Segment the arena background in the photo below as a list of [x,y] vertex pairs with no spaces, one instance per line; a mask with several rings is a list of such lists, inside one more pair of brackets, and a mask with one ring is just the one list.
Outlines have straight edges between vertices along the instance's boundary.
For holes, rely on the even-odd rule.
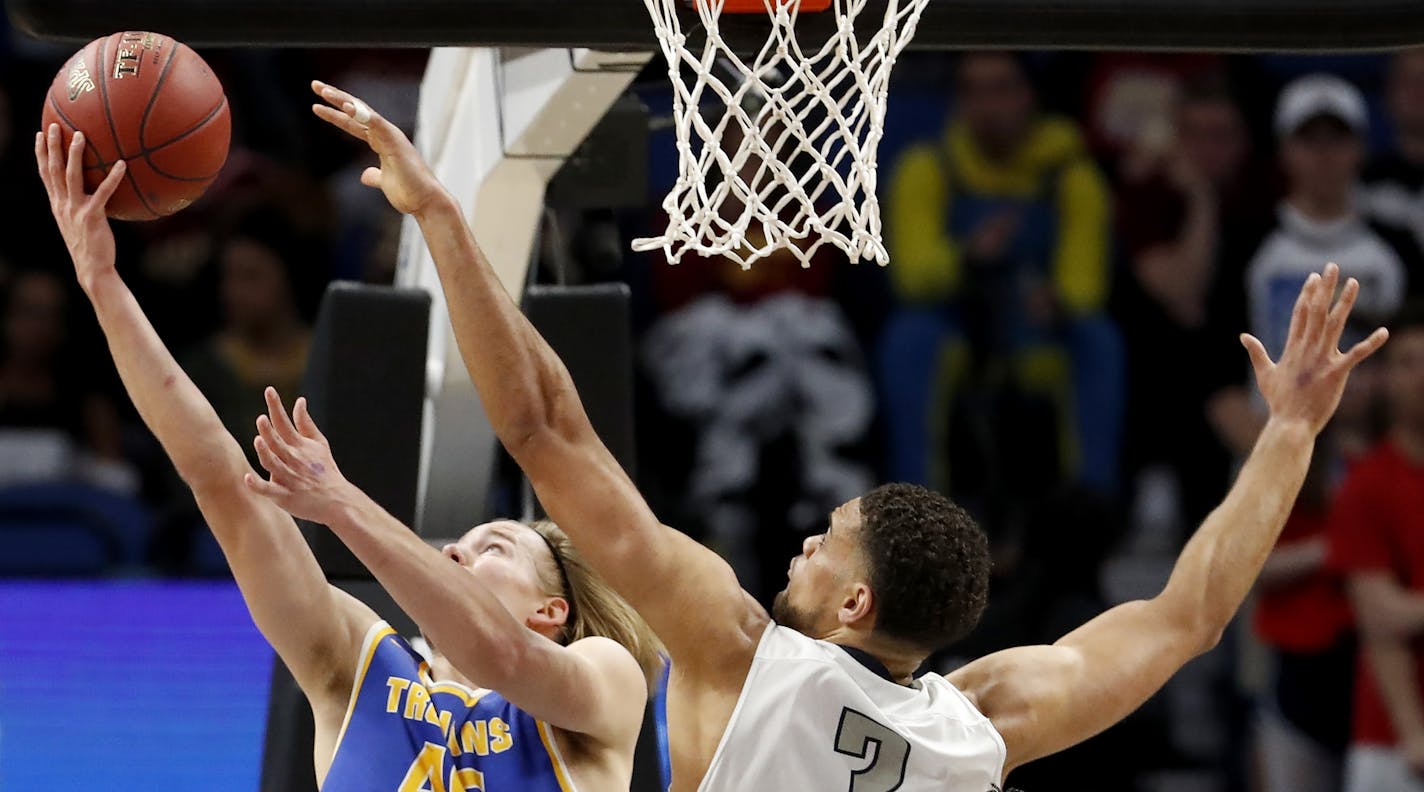
[[[126,401],[57,238],[24,140],[37,123],[40,99],[71,45],[43,43],[0,26],[0,275],[5,377],[48,376],[67,387],[50,426],[0,421],[0,762],[0,790],[38,790],[86,779],[114,789],[258,789],[274,682],[271,652],[252,627],[223,563],[161,453]],[[887,272],[827,255],[807,271],[776,262],[744,274],[722,261],[668,267],[659,256],[629,253],[627,241],[658,225],[657,203],[676,177],[665,70],[655,62],[642,72],[547,190],[527,283],[546,286],[545,300],[584,299],[584,312],[545,310],[545,330],[569,336],[564,350],[583,359],[581,387],[605,390],[593,409],[662,519],[721,549],[764,602],[777,590],[785,561],[832,506],[904,465],[887,439],[885,395],[895,364],[877,351],[888,326],[909,301]],[[1162,328],[1133,253],[1178,231],[1107,223],[1100,315],[1125,338],[1125,374],[1108,472],[1092,477],[1074,463],[1050,408],[976,390],[1009,417],[945,451],[965,471],[989,448],[1007,452],[952,485],[988,525],[996,550],[995,604],[979,633],[937,661],[941,668],[1005,645],[1051,639],[1106,605],[1154,592],[1191,525],[1224,493],[1232,462],[1232,438],[1209,436],[1208,396],[1191,387],[1166,400],[1162,377],[1246,385],[1245,355],[1216,337],[1243,329],[1247,262],[1223,227],[1214,264],[1211,334],[1183,337]],[[322,335],[307,336],[328,283],[340,280],[383,286],[395,281],[401,225],[377,195],[356,185],[364,154],[308,116],[307,81],[314,77],[351,89],[410,131],[428,55],[422,48],[202,47],[227,89],[234,113],[234,154],[212,196],[168,222],[119,227],[120,266],[170,347],[203,372],[213,338],[244,331],[224,295],[223,227],[240,227],[282,258],[291,300],[252,320],[323,346]],[[1164,97],[1207,82],[1223,91],[1242,118],[1240,215],[1268,223],[1285,188],[1272,121],[1278,91],[1296,77],[1327,71],[1356,85],[1367,99],[1366,149],[1379,167],[1398,147],[1388,93],[1392,54],[1177,54],[1078,51],[1026,51],[1014,56],[1046,112],[1067,120],[1104,185],[1110,221],[1144,209],[1125,165],[1149,121],[1161,121]],[[1087,788],[1160,792],[1255,789],[1254,714],[1272,689],[1270,656],[1244,617],[1217,650],[1194,664],[1125,725],[1016,778],[1027,791]],[[914,51],[897,66],[880,154],[884,202],[903,156],[940,137],[955,105],[957,54]],[[510,463],[494,455],[428,471],[419,503],[413,478],[390,493],[414,518],[442,497],[438,518],[458,524],[529,507]],[[1411,42],[1415,27],[1375,19],[1374,38],[1342,29],[1354,46]],[[219,377],[211,386],[233,404],[239,434],[252,392]],[[377,479],[396,465],[368,448],[350,464]],[[1320,39],[1329,21],[1256,30]],[[9,364],[25,343],[42,349],[39,374]],[[337,345],[347,362],[321,386],[336,389],[363,354]],[[298,384],[304,361],[278,357],[272,367]],[[356,576],[330,547],[322,554],[333,577]],[[417,322],[389,333],[423,345],[426,328]],[[436,478],[485,480],[454,494]],[[1008,358],[986,341],[985,369]],[[761,410],[720,410],[741,395]],[[416,458],[417,436],[390,453]],[[558,288],[624,284],[570,295]],[[687,363],[704,366],[705,381],[685,375]],[[1424,285],[1424,271],[1410,261],[1413,288]],[[399,346],[378,366],[399,366]],[[1424,236],[1424,213],[1406,230]],[[1162,214],[1183,211],[1168,194]],[[327,328],[352,328],[327,314]]]

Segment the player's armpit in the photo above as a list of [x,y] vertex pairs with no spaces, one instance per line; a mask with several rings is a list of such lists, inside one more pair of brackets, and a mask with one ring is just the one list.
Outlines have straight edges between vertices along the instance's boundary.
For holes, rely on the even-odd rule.
[[1020,647],[995,653],[960,668],[947,679],[971,698],[1004,738],[1007,750],[1005,774],[1014,768],[1065,749],[1099,733],[1129,715],[1167,682],[1184,664],[1210,646],[1200,631],[1167,613],[1159,600],[1129,602],[1109,610],[1052,645]]
[[675,665],[690,673],[727,674],[739,686],[770,616],[741,588],[731,567],[719,556],[682,533],[660,523],[624,471],[589,427],[586,431],[540,432],[511,450],[551,518],[559,524],[598,573],[647,621],[669,651]]

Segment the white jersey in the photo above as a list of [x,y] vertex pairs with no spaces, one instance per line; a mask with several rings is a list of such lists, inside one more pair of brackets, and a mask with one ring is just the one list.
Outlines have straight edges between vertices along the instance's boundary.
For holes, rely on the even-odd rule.
[[705,792],[815,792],[847,789],[856,792],[997,792],[1007,752],[995,727],[963,694],[941,676],[931,673],[918,678],[911,686],[899,685],[864,666],[841,647],[772,623],[762,637],[738,701],[699,790]]

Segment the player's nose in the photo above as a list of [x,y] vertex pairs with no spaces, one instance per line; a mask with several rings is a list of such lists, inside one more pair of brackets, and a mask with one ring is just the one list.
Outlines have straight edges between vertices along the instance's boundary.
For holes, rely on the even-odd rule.
[[444,546],[442,550],[442,554],[464,567],[466,561],[465,556],[456,544],[451,543]]
[[803,542],[803,555],[809,557],[820,547],[823,541],[824,535],[814,535],[806,538]]

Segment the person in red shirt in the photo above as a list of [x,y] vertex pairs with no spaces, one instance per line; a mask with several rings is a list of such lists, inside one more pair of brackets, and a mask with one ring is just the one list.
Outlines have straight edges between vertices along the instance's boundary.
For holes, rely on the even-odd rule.
[[1329,518],[1330,564],[1345,574],[1361,642],[1357,665],[1351,746],[1346,759],[1346,792],[1424,792],[1424,614],[1424,306],[1410,305],[1396,318],[1384,364],[1384,383],[1392,420],[1386,438],[1355,465],[1343,484]]

